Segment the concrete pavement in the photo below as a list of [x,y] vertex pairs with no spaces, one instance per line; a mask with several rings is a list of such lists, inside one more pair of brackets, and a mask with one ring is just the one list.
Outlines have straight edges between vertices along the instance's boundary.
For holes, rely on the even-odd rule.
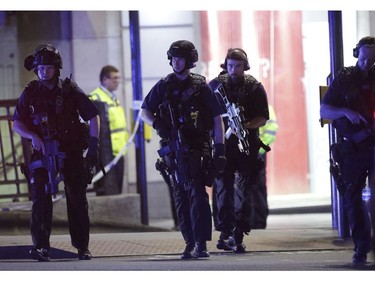
[[[297,251],[342,250],[352,251],[353,246],[351,240],[347,239],[343,241],[338,238],[336,230],[332,228],[332,223],[329,198],[314,197],[294,196],[286,200],[281,197],[270,198],[269,202],[271,214],[268,218],[267,229],[251,231],[250,235],[243,237],[249,253]],[[178,259],[185,246],[180,232],[173,230],[173,219],[150,218],[150,224],[146,226],[126,221],[119,225],[113,225],[113,221],[120,221],[114,213],[110,224],[91,227],[90,248],[94,258],[139,257],[161,255],[173,255]],[[1,220],[2,228],[0,232],[0,261],[10,261],[29,260],[28,252],[32,244],[28,228],[30,205],[11,203],[13,204],[0,204],[2,208]],[[52,259],[77,259],[76,250],[70,244],[70,238],[66,221],[63,217],[65,203],[57,202],[62,205],[54,208],[55,215],[51,239],[51,250],[50,254]],[[223,252],[215,248],[219,233],[213,230],[212,241],[208,242],[208,249],[213,255]],[[94,211],[98,210],[98,202],[93,199],[91,207]],[[20,224],[12,225],[13,221],[24,222],[21,229]],[[8,230],[3,228],[7,222],[11,226]],[[100,215],[101,221],[106,218]],[[107,200],[112,198],[108,197],[103,199]],[[352,257],[349,253],[348,260]]]
[[[332,229],[330,213],[312,213],[308,214],[269,215],[267,230],[252,230],[250,234],[244,237],[244,242],[249,252],[282,251],[340,250],[352,249],[353,245],[350,239],[343,241],[338,239],[336,230]],[[112,257],[148,255],[180,254],[185,245],[180,232],[171,230],[173,225],[171,220],[160,220],[152,222],[147,232],[140,232],[92,233],[90,237],[90,249],[94,257]],[[30,235],[25,234],[21,235],[0,235],[0,260],[17,259],[29,259],[28,252],[32,244]],[[56,234],[52,231],[51,244],[51,259],[76,257],[76,251],[70,244],[70,238],[68,234]],[[209,251],[213,253],[222,251],[216,249],[216,242],[219,235],[218,231],[213,231],[213,240],[207,243]]]
[[[32,244],[30,236],[24,232],[17,235],[0,235],[0,269],[3,273],[12,272],[8,279],[14,280],[14,273],[19,274],[26,271],[27,277],[21,274],[20,281],[30,277],[40,280],[40,273],[51,273],[59,271],[57,276],[78,279],[77,274],[84,271],[82,278],[87,279],[87,271],[91,271],[90,278],[124,278],[122,271],[126,271],[126,278],[139,278],[146,272],[152,272],[147,278],[166,280],[189,280],[193,279],[203,280],[214,277],[209,272],[215,271],[221,273],[215,275],[215,280],[227,280],[236,276],[242,271],[252,271],[251,278],[255,278],[254,271],[262,273],[258,276],[264,280],[272,280],[263,274],[272,272],[309,271],[309,279],[312,271],[375,271],[374,257],[370,255],[367,265],[355,266],[351,263],[353,245],[350,239],[340,240],[337,236],[337,231],[331,228],[331,213],[311,213],[307,214],[269,215],[267,230],[254,230],[243,240],[247,247],[247,252],[243,254],[236,254],[215,249],[219,233],[213,230],[213,239],[207,244],[212,257],[195,260],[180,260],[180,254],[185,246],[180,232],[171,230],[173,224],[172,220],[154,220],[141,232],[122,232],[118,229],[106,230],[94,228],[91,235],[90,248],[94,258],[90,261],[79,261],[76,251],[70,244],[70,238],[66,230],[58,228],[59,234],[52,233],[51,240],[51,263],[43,263],[31,260],[27,254]],[[292,279],[287,275],[288,280],[300,280],[307,276],[301,276],[297,279]],[[100,271],[105,271],[106,275],[100,275]],[[169,273],[177,271],[177,276]],[[231,275],[225,275],[229,270]],[[30,275],[33,271],[37,274]]]

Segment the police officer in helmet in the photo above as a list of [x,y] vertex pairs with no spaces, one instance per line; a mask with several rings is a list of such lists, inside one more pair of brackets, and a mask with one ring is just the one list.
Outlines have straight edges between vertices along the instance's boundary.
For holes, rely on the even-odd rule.
[[[161,139],[161,147],[158,153],[166,167],[166,173],[170,175],[173,186],[173,196],[178,218],[179,228],[187,246],[181,254],[181,259],[209,257],[206,243],[211,240],[212,231],[211,212],[205,186],[213,184],[207,172],[211,163],[215,170],[222,170],[225,164],[223,137],[223,124],[221,116],[223,110],[203,76],[190,72],[190,69],[195,67],[198,60],[198,53],[193,43],[186,40],[180,40],[172,43],[167,52],[167,57],[174,72],[156,83],[145,98],[142,107],[142,119],[156,130]],[[212,161],[211,143],[214,143],[214,153]],[[212,139],[210,132],[214,131]]]
[[[59,78],[63,63],[59,51],[53,46],[49,44],[44,44],[37,47],[34,54],[27,57],[24,65],[27,70],[33,70],[38,78],[27,85],[19,97],[14,114],[14,130],[22,137],[30,140],[32,147],[31,162],[26,174],[30,187],[30,191],[33,204],[32,206],[30,230],[34,246],[30,251],[30,256],[39,261],[50,261],[49,251],[53,209],[52,198],[59,190],[49,190],[49,175],[54,171],[48,170],[53,166],[46,166],[44,159],[49,155],[63,155],[61,163],[57,165],[63,176],[67,206],[69,226],[72,244],[78,251],[78,259],[83,260],[91,260],[91,254],[88,248],[89,242],[89,226],[88,205],[86,195],[86,190],[89,179],[87,167],[95,165],[98,160],[99,119],[97,109],[80,88],[68,78],[64,80]],[[85,123],[80,123],[80,118],[89,123],[89,129]],[[43,163],[39,166],[31,165],[34,163]],[[88,148],[85,160],[84,151]]]

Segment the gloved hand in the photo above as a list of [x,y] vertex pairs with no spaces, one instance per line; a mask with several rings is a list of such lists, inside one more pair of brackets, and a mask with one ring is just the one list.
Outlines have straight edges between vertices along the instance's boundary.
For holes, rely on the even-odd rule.
[[214,156],[213,154],[214,167],[217,174],[220,174],[224,172],[226,164],[225,149],[225,144],[218,143],[214,145]]
[[91,184],[94,176],[95,169],[95,165],[92,164],[90,160],[84,159],[84,171],[83,175],[82,175],[86,183],[87,184]]
[[93,166],[97,165],[99,161],[99,139],[95,137],[90,137],[88,141],[88,150],[86,156],[86,160]]
[[152,125],[154,129],[156,129],[159,136],[163,139],[169,138],[170,134],[170,129],[168,125],[161,119],[160,118],[156,118],[153,123]]

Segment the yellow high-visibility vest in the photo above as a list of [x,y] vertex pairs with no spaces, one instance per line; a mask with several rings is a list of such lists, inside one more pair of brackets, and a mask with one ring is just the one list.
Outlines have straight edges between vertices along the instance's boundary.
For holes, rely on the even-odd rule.
[[105,102],[108,106],[108,113],[111,143],[113,156],[116,156],[121,150],[127,142],[129,137],[127,130],[127,126],[125,114],[124,110],[117,99],[112,99],[111,94],[102,87],[98,87],[89,94],[89,98],[94,101]]
[[[267,145],[270,145],[275,141],[278,128],[278,126],[275,112],[272,106],[270,104],[269,106],[269,120],[267,120],[266,124],[263,126],[259,128],[259,136],[263,143]],[[261,147],[259,151],[260,154],[264,154],[265,150]]]

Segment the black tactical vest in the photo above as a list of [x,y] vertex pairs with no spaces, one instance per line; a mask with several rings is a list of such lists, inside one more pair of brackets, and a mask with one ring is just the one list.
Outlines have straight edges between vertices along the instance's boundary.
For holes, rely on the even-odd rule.
[[[348,118],[344,117],[334,120],[332,125],[344,136],[350,138],[351,135],[356,134],[364,130],[371,129],[373,122],[374,106],[375,86],[374,79],[369,78],[363,81],[357,68],[353,67],[344,67],[338,74],[336,79],[343,93],[340,107],[345,107],[358,112],[368,120],[368,124],[363,123],[359,124],[352,124]],[[371,73],[372,77],[374,77],[375,73]]]
[[[28,90],[34,91],[32,92],[30,104],[30,120],[32,120],[32,124],[29,124],[37,134],[43,138],[49,137],[59,141],[62,149],[74,146],[77,148],[85,148],[87,144],[88,129],[86,124],[80,122],[79,116],[74,98],[74,93],[76,85],[67,78],[63,82],[62,89],[56,88],[53,92],[49,91],[44,91],[41,86],[39,81],[33,80],[28,86]],[[42,125],[41,120],[46,119],[46,123]],[[48,127],[48,133],[45,129],[46,124]]]
[[201,75],[192,73],[188,81],[181,82],[177,81],[174,74],[169,75],[162,80],[165,82],[165,93],[164,97],[166,104],[170,104],[175,114],[175,120],[172,122],[170,113],[167,106],[160,106],[160,115],[168,124],[175,123],[174,126],[181,130],[185,139],[189,145],[194,145],[202,142],[208,139],[208,131],[213,128],[213,116],[206,107],[201,92],[201,88],[205,83],[205,78]]

